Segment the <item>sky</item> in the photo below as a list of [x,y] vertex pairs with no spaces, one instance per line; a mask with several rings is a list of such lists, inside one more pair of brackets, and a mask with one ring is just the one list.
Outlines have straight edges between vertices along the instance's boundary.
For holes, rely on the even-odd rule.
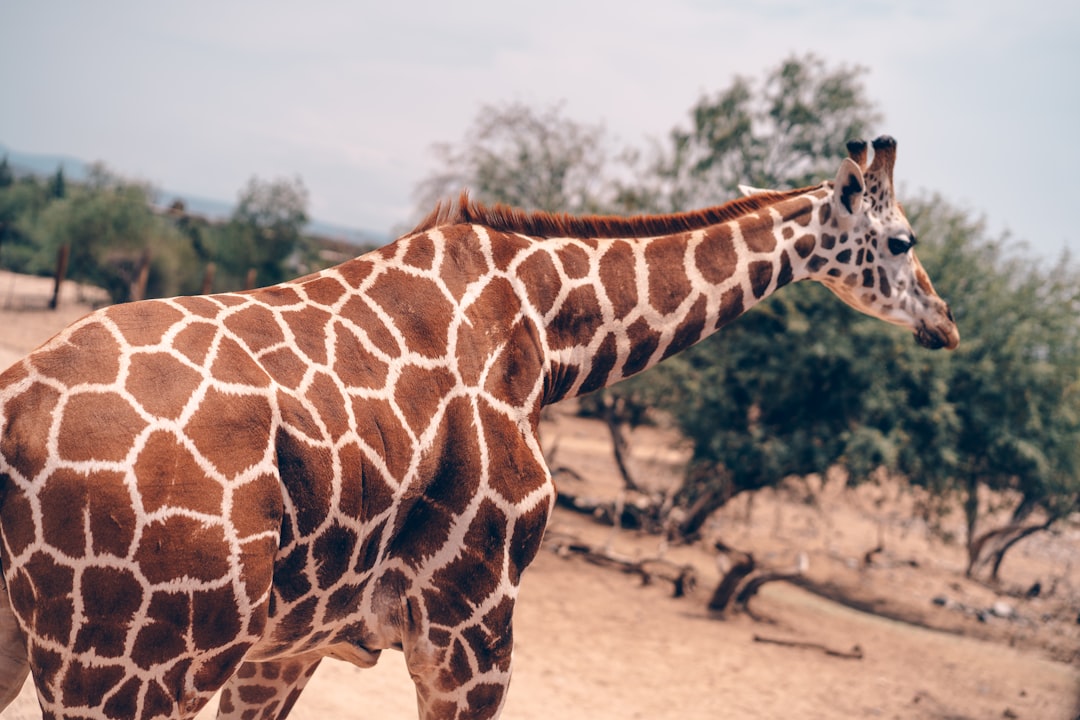
[[735,77],[760,78],[792,54],[814,53],[831,67],[862,66],[867,94],[885,118],[874,134],[891,134],[899,143],[896,177],[901,198],[936,192],[1040,256],[1055,259],[1063,250],[1080,251],[1080,234],[1071,224],[1071,210],[1080,202],[1080,80],[1080,2],[1029,0],[794,1],[790,0],[550,0],[527,2],[484,0],[383,2],[187,0],[183,2],[7,0],[0,4],[0,144],[22,153],[59,154],[104,163],[115,172],[175,191],[232,202],[249,178],[301,178],[310,193],[310,214],[321,221],[387,234],[417,219],[415,187],[435,169],[434,144],[460,142],[482,107],[520,101],[541,110],[562,102],[564,116],[586,125],[601,124],[617,144],[644,148],[687,120],[694,102],[729,86]]

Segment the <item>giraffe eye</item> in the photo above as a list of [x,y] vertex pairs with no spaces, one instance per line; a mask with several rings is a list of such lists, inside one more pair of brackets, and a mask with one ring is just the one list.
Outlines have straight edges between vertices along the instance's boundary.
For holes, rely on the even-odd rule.
[[908,252],[915,243],[915,239],[913,235],[910,237],[890,237],[888,240],[888,246],[893,255],[899,255]]

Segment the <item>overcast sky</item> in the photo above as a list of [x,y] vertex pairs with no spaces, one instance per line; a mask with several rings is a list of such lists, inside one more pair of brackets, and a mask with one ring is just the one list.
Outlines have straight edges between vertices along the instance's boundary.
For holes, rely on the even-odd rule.
[[995,233],[1007,229],[1041,255],[1054,258],[1063,248],[1080,249],[1071,211],[1080,205],[1080,2],[939,0],[837,2],[665,0],[421,1],[185,2],[30,0],[0,3],[0,144],[21,152],[71,155],[174,190],[231,202],[251,175],[267,178],[300,175],[311,194],[311,214],[321,220],[382,232],[414,218],[414,187],[432,168],[432,144],[460,140],[482,105],[520,100],[541,109],[562,100],[566,116],[585,124],[603,124],[618,142],[641,147],[687,121],[689,109],[701,95],[726,88],[736,74],[757,79],[793,53],[813,52],[833,66],[865,65],[864,83],[886,119],[876,131],[898,138],[901,197],[932,191],[985,218]]

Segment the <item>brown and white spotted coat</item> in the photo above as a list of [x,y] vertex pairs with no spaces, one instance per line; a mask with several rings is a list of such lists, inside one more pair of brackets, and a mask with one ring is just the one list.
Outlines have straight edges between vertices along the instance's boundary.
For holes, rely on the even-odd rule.
[[45,717],[190,718],[221,687],[221,717],[284,717],[324,656],[371,666],[384,648],[401,648],[415,680],[421,718],[494,718],[500,713],[510,675],[513,609],[521,574],[539,548],[555,494],[536,433],[542,405],[596,389],[643,370],[721,327],[784,284],[806,278],[820,279],[856,308],[911,328],[924,346],[956,347],[957,328],[911,252],[912,234],[892,196],[893,142],[879,138],[872,167],[857,144],[834,182],[796,191],[767,192],[694,214],[628,219],[534,215],[467,202],[439,208],[418,230],[371,254],[305,278],[253,292],[156,300],[111,307],[86,317],[0,376],[0,559],[6,591],[0,597],[0,704],[33,672]]

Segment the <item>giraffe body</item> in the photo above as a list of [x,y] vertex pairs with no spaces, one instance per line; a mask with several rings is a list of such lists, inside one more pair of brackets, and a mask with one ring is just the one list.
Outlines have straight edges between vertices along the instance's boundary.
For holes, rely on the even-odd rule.
[[384,648],[402,649],[415,682],[421,718],[495,718],[501,710],[510,674],[513,608],[522,572],[538,550],[555,494],[537,436],[541,406],[607,385],[649,367],[721,327],[782,285],[806,278],[820,279],[857,308],[912,328],[923,345],[955,347],[957,329],[910,250],[911,232],[891,197],[892,144],[880,140],[872,167],[855,149],[834,181],[803,190],[759,195],[700,213],[627,220],[530,215],[468,203],[435,212],[417,231],[371,254],[294,282],[245,293],[146,301],[101,310],[76,323],[0,377],[0,555],[6,592],[0,592],[0,672],[0,705],[32,670],[46,716],[190,718],[220,688],[222,717],[284,717],[324,656],[370,667]]

